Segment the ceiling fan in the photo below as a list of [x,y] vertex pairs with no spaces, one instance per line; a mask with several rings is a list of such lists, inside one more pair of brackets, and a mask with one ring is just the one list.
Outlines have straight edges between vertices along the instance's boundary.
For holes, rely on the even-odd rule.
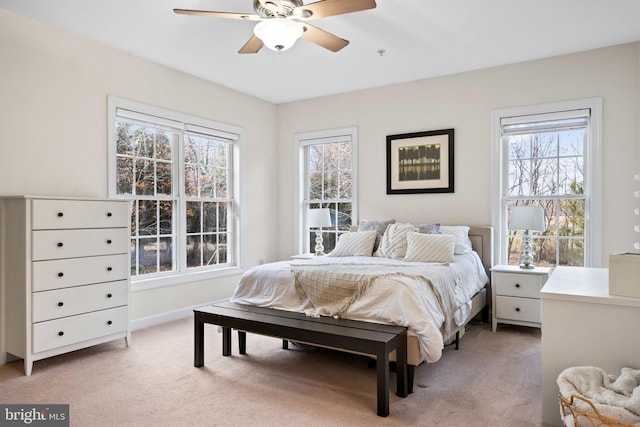
[[269,48],[279,52],[288,49],[301,37],[327,49],[336,52],[348,45],[349,41],[307,23],[310,20],[376,8],[376,0],[323,0],[304,5],[302,0],[253,0],[253,8],[257,14],[180,9],[173,9],[176,14],[204,16],[231,19],[258,21],[254,29],[254,34],[237,53],[243,54],[256,53],[265,45]]

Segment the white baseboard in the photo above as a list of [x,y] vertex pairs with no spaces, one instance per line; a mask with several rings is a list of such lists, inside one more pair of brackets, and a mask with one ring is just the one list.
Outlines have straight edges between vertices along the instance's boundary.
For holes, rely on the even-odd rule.
[[222,299],[203,304],[199,304],[194,306],[179,309],[151,316],[131,320],[131,328],[133,331],[159,325],[164,323],[189,317],[193,315],[193,311],[194,309],[226,300],[227,299]]

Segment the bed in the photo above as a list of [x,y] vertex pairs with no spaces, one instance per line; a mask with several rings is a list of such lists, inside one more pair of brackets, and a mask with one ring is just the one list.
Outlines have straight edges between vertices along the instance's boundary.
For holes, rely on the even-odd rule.
[[[488,299],[489,270],[492,265],[492,227],[454,226],[455,233],[419,233],[417,226],[404,235],[387,233],[393,227],[389,225],[384,233],[377,231],[373,250],[362,250],[353,245],[337,256],[314,257],[307,260],[297,259],[260,265],[245,272],[231,297],[232,302],[295,312],[304,312],[311,316],[328,315],[354,320],[392,324],[408,327],[407,361],[410,369],[409,376],[411,381],[414,367],[424,362],[433,363],[440,359],[445,343],[464,332],[465,324],[484,310],[486,315]],[[340,298],[324,306],[322,297],[314,294],[318,276],[328,282],[357,282],[354,295]],[[387,241],[403,238],[407,241],[404,257],[385,257],[380,252]],[[427,255],[428,262],[415,255],[416,249],[424,249],[424,244],[411,244],[416,241],[434,241],[439,240],[447,243],[436,245],[436,249],[446,255]],[[438,234],[454,235],[456,245],[454,253],[450,254],[451,239],[434,236]],[[364,239],[361,231],[353,231],[349,237]],[[466,251],[458,250],[465,239],[469,247]],[[343,249],[341,238],[334,252]],[[311,277],[313,285],[303,283]],[[344,275],[345,269],[349,271],[347,281]],[[433,243],[427,249],[433,251]]]

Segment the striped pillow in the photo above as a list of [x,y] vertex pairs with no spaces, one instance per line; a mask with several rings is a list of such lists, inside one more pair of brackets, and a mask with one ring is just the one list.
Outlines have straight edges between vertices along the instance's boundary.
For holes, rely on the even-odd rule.
[[327,255],[330,256],[336,257],[353,256],[371,256],[372,254],[377,232],[374,230],[369,231],[355,232],[348,232],[341,235],[335,248]]
[[395,223],[388,226],[383,236],[382,240],[378,249],[374,255],[381,257],[397,259],[401,259],[406,255],[407,245],[407,234],[411,232],[415,232],[419,230],[411,224],[405,223]]
[[404,260],[414,262],[429,262],[448,263],[454,261],[454,253],[456,241],[454,236],[446,234],[425,234],[410,232],[407,236],[407,251]]

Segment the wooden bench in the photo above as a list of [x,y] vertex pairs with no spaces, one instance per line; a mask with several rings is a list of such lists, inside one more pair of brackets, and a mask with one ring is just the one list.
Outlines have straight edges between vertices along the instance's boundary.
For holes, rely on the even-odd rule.
[[246,332],[275,337],[283,338],[283,348],[287,349],[287,340],[296,341],[372,355],[377,357],[377,415],[382,416],[389,416],[389,353],[397,349],[397,396],[406,397],[408,392],[406,353],[407,345],[407,327],[396,326],[325,317],[313,318],[301,313],[237,304],[227,301],[194,310],[195,333],[194,350],[194,367],[204,367],[204,323],[222,326],[222,352],[224,357],[231,355],[231,329],[238,329],[239,353],[246,354]]

